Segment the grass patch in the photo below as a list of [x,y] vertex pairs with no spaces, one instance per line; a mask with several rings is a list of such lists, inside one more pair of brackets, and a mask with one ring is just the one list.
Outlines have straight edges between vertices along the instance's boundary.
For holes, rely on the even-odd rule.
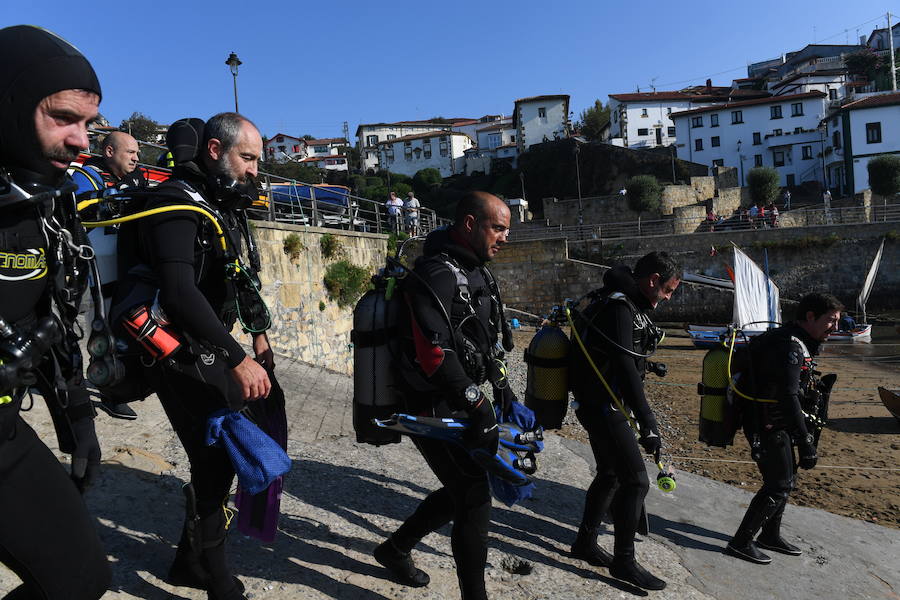
[[834,245],[843,239],[837,234],[833,233],[825,236],[806,236],[783,240],[760,240],[752,243],[751,247],[756,248],[777,249],[775,248],[788,249],[800,249],[829,247]]
[[388,256],[393,256],[396,252],[401,242],[409,238],[409,235],[403,232],[393,232],[389,234],[387,242],[387,252]]
[[356,303],[360,296],[371,287],[370,274],[368,269],[353,264],[345,259],[332,264],[327,267],[323,281],[330,298],[342,308]]
[[320,241],[320,247],[322,255],[325,259],[331,259],[340,256],[343,252],[343,247],[339,239],[334,235],[329,233],[321,236]]
[[283,249],[284,253],[294,260],[299,258],[300,254],[305,248],[305,246],[297,233],[291,233],[286,236],[283,242]]

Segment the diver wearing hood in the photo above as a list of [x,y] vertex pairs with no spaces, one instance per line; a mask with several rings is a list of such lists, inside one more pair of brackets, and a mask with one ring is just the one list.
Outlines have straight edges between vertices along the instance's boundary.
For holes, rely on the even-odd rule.
[[[652,252],[637,261],[634,272],[623,266],[614,267],[604,275],[604,287],[590,294],[592,302],[575,321],[577,331],[591,357],[627,411],[632,413],[641,431],[637,441],[630,425],[630,416],[623,414],[604,388],[581,350],[573,348],[569,376],[577,405],[576,416],[588,434],[598,473],[587,491],[583,518],[571,552],[594,565],[610,567],[610,575],[646,589],[664,589],[665,583],[636,563],[634,543],[644,499],[649,488],[645,465],[638,444],[649,454],[657,453],[661,446],[658,424],[644,394],[643,381],[648,365],[646,358],[654,351],[661,335],[647,315],[660,301],[669,299],[679,284],[682,276],[681,268],[665,252]],[[614,555],[610,554],[598,546],[596,541],[604,514],[611,508],[614,525]]]
[[414,437],[413,442],[443,487],[428,495],[409,518],[373,554],[403,584],[417,587],[429,584],[428,574],[416,568],[409,553],[423,537],[452,520],[451,545],[463,600],[486,600],[484,575],[491,497],[487,472],[465,448],[484,450],[489,457],[497,453],[499,434],[492,402],[477,386],[491,380],[496,402],[514,402],[514,393],[499,380],[491,368],[494,349],[501,338],[505,350],[512,350],[512,339],[505,325],[498,288],[486,264],[499,252],[509,232],[510,209],[496,197],[484,192],[469,192],[459,203],[452,228],[435,230],[427,236],[422,255],[415,263],[414,274],[405,278],[404,291],[410,318],[398,318],[404,343],[398,377],[408,412],[415,415],[469,418],[471,424],[464,440],[466,448],[439,440]]
[[[23,598],[92,600],[102,596],[111,579],[104,551],[80,494],[95,474],[101,453],[94,429],[94,410],[83,382],[80,352],[72,331],[78,308],[73,299],[80,297],[89,264],[90,248],[79,244],[86,237],[77,219],[72,186],[64,174],[69,164],[87,144],[87,124],[96,117],[101,93],[98,80],[88,60],[68,42],[45,30],[30,26],[15,26],[0,30],[0,187],[0,425],[0,560],[23,581],[7,598]],[[28,386],[35,386],[44,398],[56,426],[60,449],[72,455],[72,477],[67,477],[56,458],[19,414]]]
[[151,303],[156,314],[164,317],[184,344],[170,358],[153,362],[146,377],[158,396],[191,464],[191,491],[184,531],[167,578],[172,584],[206,589],[213,600],[236,600],[245,598],[243,584],[232,574],[225,557],[226,517],[224,506],[236,473],[225,450],[205,444],[206,424],[209,415],[226,407],[236,411],[269,397],[283,408],[283,395],[274,380],[274,360],[265,331],[269,321],[256,327],[242,320],[242,327],[252,334],[256,360],[248,356],[230,332],[239,318],[237,277],[249,272],[254,278],[260,264],[251,251],[251,268],[238,267],[242,237],[253,244],[243,211],[257,195],[254,181],[263,144],[256,126],[238,113],[221,113],[205,123],[199,119],[185,119],[172,124],[166,141],[177,163],[171,179],[138,197],[144,199],[143,211],[186,205],[204,209],[214,220],[187,210],[163,211],[123,225],[119,233],[120,278],[111,309],[111,320],[117,324],[135,309]]

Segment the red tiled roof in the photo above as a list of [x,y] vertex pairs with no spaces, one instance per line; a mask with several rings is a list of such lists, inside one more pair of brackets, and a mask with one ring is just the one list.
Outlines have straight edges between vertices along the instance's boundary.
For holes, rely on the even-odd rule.
[[806,93],[778,96],[774,96],[736,102],[729,102],[724,104],[700,108],[684,111],[674,112],[670,115],[670,119],[673,119],[695,114],[741,107],[747,106],[789,101],[810,98],[823,98],[826,96],[823,92],[817,91],[806,92]]
[[678,91],[662,91],[664,92],[645,93],[610,94],[609,97],[623,102],[667,100],[683,100],[688,101],[697,96]]
[[514,105],[515,104],[526,102],[560,99],[569,100],[570,96],[562,94],[558,94],[556,95],[541,95],[530,97],[521,98],[514,101]]
[[487,126],[482,128],[476,129],[476,132],[481,132],[498,130],[507,129],[515,129],[511,123],[501,123]]
[[844,105],[841,110],[853,110],[900,104],[900,92],[867,97]]
[[334,143],[340,143],[347,144],[347,140],[343,138],[325,138],[321,139],[311,140],[306,140],[306,145],[326,145]]
[[295,140],[297,140],[306,141],[299,137],[281,133],[278,133],[268,138],[268,141],[271,142],[280,136],[282,137],[289,138]]

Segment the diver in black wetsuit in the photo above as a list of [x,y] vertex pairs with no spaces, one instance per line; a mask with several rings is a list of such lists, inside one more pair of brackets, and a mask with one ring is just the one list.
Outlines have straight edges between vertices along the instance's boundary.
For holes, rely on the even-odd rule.
[[188,505],[188,521],[169,574],[170,583],[206,589],[213,600],[244,599],[242,583],[231,573],[225,558],[226,517],[224,509],[235,472],[224,449],[205,445],[205,424],[211,412],[228,407],[235,411],[278,390],[273,378],[273,356],[265,332],[253,331],[254,361],[229,333],[238,318],[235,301],[240,292],[233,277],[227,277],[227,263],[240,254],[241,229],[249,238],[249,228],[242,226],[239,209],[246,208],[257,194],[254,182],[262,149],[261,135],[249,120],[235,113],[221,113],[204,124],[200,119],[181,120],[170,131],[184,132],[190,141],[168,140],[178,163],[170,180],[154,188],[144,206],[146,210],[180,204],[208,207],[220,216],[227,247],[223,249],[213,223],[195,212],[173,211],[139,219],[133,228],[122,227],[119,242],[120,254],[130,258],[131,268],[120,268],[121,275],[110,317],[115,322],[135,307],[154,302],[158,288],[158,304],[185,345],[171,360],[156,362],[148,376],[191,462],[191,482],[196,498],[196,512]]
[[[81,357],[73,331],[78,308],[73,299],[80,297],[88,268],[89,248],[77,244],[86,237],[76,216],[72,185],[67,191],[66,168],[88,144],[87,124],[96,117],[101,94],[99,82],[89,62],[70,44],[46,30],[26,25],[0,29],[0,173],[0,326],[0,518],[0,558],[23,582],[6,596],[10,599],[92,600],[102,596],[111,580],[106,555],[79,492],[91,481],[100,463],[100,449],[94,428],[94,411],[83,382]],[[72,478],[19,414],[29,384],[42,394],[56,426],[60,449],[72,455]]]
[[[494,456],[498,446],[498,432],[493,405],[477,386],[488,380],[499,383],[492,368],[495,348],[501,338],[505,350],[512,350],[512,339],[505,325],[499,291],[485,264],[499,252],[509,233],[510,211],[504,202],[486,192],[470,192],[460,201],[452,228],[433,231],[426,239],[423,255],[417,260],[414,271],[432,288],[442,307],[415,275],[406,277],[404,287],[411,318],[399,320],[406,328],[400,333],[406,341],[400,372],[407,411],[413,414],[443,417],[464,416],[471,420],[467,442],[470,449],[479,448]],[[374,557],[406,585],[423,586],[429,583],[428,575],[414,566],[409,552],[426,535],[453,520],[451,544],[463,600],[483,600],[487,598],[484,579],[491,500],[487,471],[464,449],[451,443],[413,436],[412,440],[443,486],[426,497],[408,520],[375,550]],[[511,389],[494,385],[494,400],[504,403],[516,401]],[[450,332],[448,319],[456,331]]]
[[[836,378],[833,374],[818,380],[812,357],[818,354],[819,346],[838,325],[843,305],[830,294],[813,293],[802,298],[798,305],[795,321],[757,336],[749,344],[749,360],[736,384],[738,391],[757,400],[744,400],[743,428],[751,450],[751,456],[762,474],[763,484],[752,500],[737,531],[726,547],[726,553],[759,564],[768,564],[772,560],[757,547],[799,557],[803,550],[783,539],[780,530],[782,517],[789,495],[795,484],[798,464],[795,460],[794,447],[798,450],[800,469],[813,469],[817,462],[817,432],[808,426],[804,414],[804,403],[812,393],[815,402],[818,394],[825,394],[824,405]],[[761,529],[759,537],[754,541],[755,534]]]
[[[646,359],[659,341],[659,332],[646,314],[661,301],[669,299],[679,284],[682,276],[681,268],[665,253],[654,252],[640,258],[633,273],[625,266],[614,267],[604,275],[604,287],[592,293],[592,302],[575,322],[578,333],[602,375],[628,411],[632,412],[640,430],[640,438],[636,439],[628,418],[619,410],[579,348],[573,348],[570,375],[577,408],[576,415],[588,434],[597,466],[597,473],[587,492],[583,517],[572,551],[574,555],[595,565],[609,567],[611,575],[645,589],[657,590],[665,588],[665,583],[636,563],[634,541],[645,496],[650,486],[638,444],[649,454],[657,453],[661,447],[658,424],[644,394],[643,381],[648,365]],[[615,535],[613,556],[597,545],[596,540],[604,515],[609,508],[613,515]]]

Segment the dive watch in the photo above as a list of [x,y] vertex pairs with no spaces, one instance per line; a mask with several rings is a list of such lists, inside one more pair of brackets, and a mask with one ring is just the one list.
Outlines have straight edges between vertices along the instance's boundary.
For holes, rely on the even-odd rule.
[[464,396],[466,401],[470,406],[474,406],[480,398],[481,394],[480,388],[476,384],[471,384],[464,390]]

